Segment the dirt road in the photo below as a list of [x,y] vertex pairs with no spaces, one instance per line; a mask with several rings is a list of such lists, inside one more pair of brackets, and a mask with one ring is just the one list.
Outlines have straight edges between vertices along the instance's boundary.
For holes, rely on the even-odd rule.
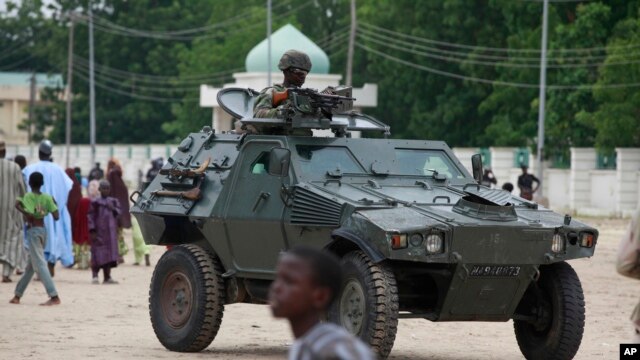
[[[55,281],[64,304],[46,309],[36,305],[47,298],[40,282],[32,282],[20,306],[9,304],[17,276],[12,284],[0,284],[0,359],[87,359],[193,359],[204,358],[227,359],[284,359],[292,339],[286,322],[272,319],[266,306],[236,304],[227,306],[219,335],[205,352],[194,354],[180,354],[166,351],[155,337],[148,316],[148,289],[153,267],[132,266],[133,256],[128,254],[126,263],[113,270],[113,277],[120,281],[120,285],[92,285],[90,271],[57,269]],[[618,359],[618,344],[631,338],[631,328],[628,317],[640,295],[640,282],[623,278],[615,273],[614,262],[618,241],[627,224],[627,220],[586,219],[588,223],[600,229],[601,235],[595,257],[571,262],[583,282],[587,307],[587,323],[582,344],[576,359]],[[522,359],[512,329],[512,323],[434,323],[424,320],[402,320],[390,359]],[[158,260],[164,248],[154,247],[151,260]]]

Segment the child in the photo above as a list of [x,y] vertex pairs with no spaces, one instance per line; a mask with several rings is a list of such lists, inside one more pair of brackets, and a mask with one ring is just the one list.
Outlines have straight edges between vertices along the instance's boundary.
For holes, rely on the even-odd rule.
[[131,217],[132,229],[132,236],[134,247],[134,252],[135,260],[134,265],[140,265],[143,255],[144,257],[146,266],[150,266],[150,246],[145,244],[141,231],[140,227],[135,217]]
[[104,279],[103,284],[117,284],[117,282],[111,278],[111,268],[116,267],[119,255],[118,250],[117,223],[117,219],[120,213],[119,203],[117,199],[109,196],[110,192],[110,183],[106,180],[101,180],[99,184],[100,197],[93,198],[89,207],[88,220],[89,230],[91,242],[92,284],[99,284],[98,273],[101,268],[103,271]]
[[283,254],[278,262],[276,278],[270,287],[269,296],[269,302],[273,315],[277,318],[286,318],[289,322],[296,339],[289,352],[289,360],[310,359],[375,359],[373,353],[363,342],[350,334],[344,329],[334,324],[320,321],[339,292],[342,281],[342,275],[340,263],[334,257],[327,253],[307,247],[295,247],[289,251]]
[[46,306],[57,305],[61,302],[49,271],[44,256],[44,250],[46,239],[46,231],[44,225],[44,217],[50,213],[56,221],[60,218],[57,206],[51,195],[42,193],[41,194],[40,189],[44,184],[43,175],[39,172],[33,172],[29,178],[29,184],[32,190],[23,197],[18,199],[15,206],[25,217],[27,224],[26,239],[29,246],[30,260],[22,277],[16,286],[14,298],[9,302],[13,304],[19,304],[22,296],[35,272],[37,272],[50,298],[49,300],[41,304]]

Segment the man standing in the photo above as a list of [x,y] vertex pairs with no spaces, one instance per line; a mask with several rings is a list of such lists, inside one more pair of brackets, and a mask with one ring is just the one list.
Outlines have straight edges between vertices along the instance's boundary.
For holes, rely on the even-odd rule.
[[2,283],[11,282],[10,276],[14,268],[19,265],[23,257],[23,241],[20,235],[23,229],[23,217],[15,207],[16,198],[23,196],[25,192],[25,187],[20,167],[15,163],[5,159],[6,153],[6,149],[4,141],[0,141],[0,262],[3,266]]
[[104,171],[100,168],[100,164],[101,163],[97,162],[95,164],[95,168],[91,169],[88,178],[89,181],[94,180],[100,180],[104,178]]
[[[528,167],[525,165],[521,165],[522,175],[518,176],[518,181],[517,183],[520,190],[520,197],[528,200],[532,200],[534,194],[540,186],[540,180],[533,175],[528,173]],[[537,183],[536,184],[535,188],[533,188],[533,182]]]
[[53,277],[55,264],[59,259],[64,266],[71,266],[74,262],[72,247],[72,233],[70,217],[67,207],[68,194],[72,187],[73,183],[62,168],[52,162],[52,143],[48,140],[43,140],[39,146],[39,162],[26,166],[23,172],[27,179],[32,172],[39,172],[43,174],[44,180],[44,185],[41,190],[43,193],[47,193],[55,198],[59,211],[60,220],[55,222],[51,216],[45,217],[45,225],[47,236],[45,250],[45,258],[48,263],[50,271]]

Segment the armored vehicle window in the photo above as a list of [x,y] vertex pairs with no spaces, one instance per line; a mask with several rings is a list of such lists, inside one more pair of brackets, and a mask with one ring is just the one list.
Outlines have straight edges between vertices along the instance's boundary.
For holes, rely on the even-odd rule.
[[329,171],[334,172],[338,169],[340,173],[349,173],[362,174],[364,171],[347,148],[343,147],[318,146],[304,145],[297,145],[296,149],[298,156],[302,159],[299,163],[302,172],[306,174],[311,174],[324,175]]
[[397,173],[404,175],[432,175],[431,169],[450,178],[465,178],[447,156],[444,152],[435,150],[395,149]]
[[251,173],[254,174],[264,174],[268,173],[269,167],[269,152],[262,152],[254,162],[251,167]]

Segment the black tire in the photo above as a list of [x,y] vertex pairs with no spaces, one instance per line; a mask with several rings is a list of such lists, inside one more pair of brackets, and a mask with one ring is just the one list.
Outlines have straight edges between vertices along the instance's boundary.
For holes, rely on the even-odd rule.
[[206,348],[214,339],[220,327],[223,315],[225,294],[224,283],[221,276],[222,270],[218,259],[202,248],[195,245],[179,245],[164,253],[155,267],[151,282],[149,297],[149,307],[152,326],[157,337],[164,347],[171,351],[184,352],[197,352]]
[[585,305],[583,292],[579,278],[571,266],[565,262],[540,267],[540,277],[536,284],[531,284],[518,308],[518,312],[536,316],[537,321],[514,320],[514,328],[517,341],[523,355],[528,359],[561,360],[572,359],[578,351],[583,335],[585,320]]
[[[387,358],[393,346],[397,331],[399,304],[395,277],[392,271],[383,264],[375,264],[362,251],[354,251],[345,255],[342,259],[344,277],[341,291],[329,310],[328,317],[330,321],[344,327],[350,332],[362,339],[366,343],[368,343],[381,359]],[[363,297],[362,302],[352,302],[352,301]],[[359,323],[359,326],[349,322],[350,320]]]

